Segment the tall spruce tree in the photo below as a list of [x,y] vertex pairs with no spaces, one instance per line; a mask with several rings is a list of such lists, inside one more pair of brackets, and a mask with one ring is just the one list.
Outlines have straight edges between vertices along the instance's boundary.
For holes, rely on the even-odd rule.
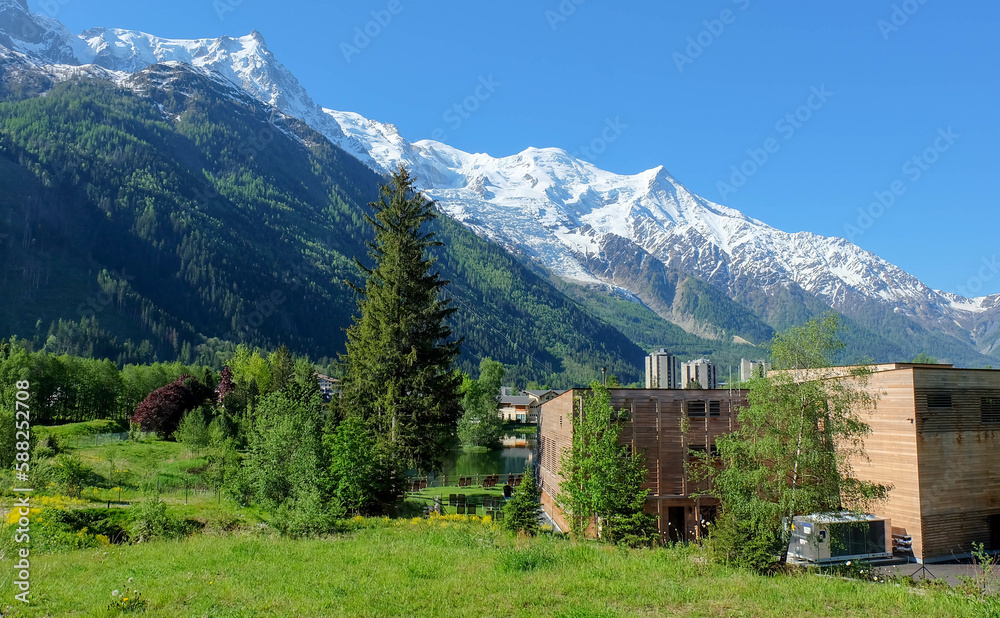
[[533,470],[529,463],[524,472],[523,483],[515,492],[512,498],[505,504],[501,523],[501,527],[511,532],[518,533],[523,533],[530,536],[536,535],[540,528],[539,519],[542,511],[540,500],[541,491],[536,482]]
[[294,361],[286,345],[282,345],[278,350],[268,356],[268,363],[270,367],[271,377],[271,389],[274,391],[280,391],[285,389],[294,379]]
[[347,332],[347,352],[340,358],[345,365],[342,405],[345,418],[356,414],[366,420],[387,451],[404,463],[424,471],[438,469],[454,432],[460,409],[458,396],[462,377],[450,368],[459,351],[460,341],[453,341],[445,319],[455,310],[440,296],[447,283],[434,268],[436,260],[428,255],[429,249],[442,245],[421,228],[436,217],[432,203],[414,191],[412,178],[402,165],[380,189],[380,200],[369,204],[374,213],[365,217],[376,233],[369,245],[372,269],[357,262],[367,279],[363,289],[358,286],[360,315]]

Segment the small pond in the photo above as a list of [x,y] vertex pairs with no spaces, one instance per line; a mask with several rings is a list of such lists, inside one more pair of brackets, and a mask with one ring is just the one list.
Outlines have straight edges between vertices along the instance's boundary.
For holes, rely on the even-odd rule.
[[524,472],[526,465],[533,462],[533,455],[537,440],[536,435],[508,434],[503,439],[504,448],[485,451],[465,451],[460,446],[450,449],[444,463],[442,474],[449,476],[467,476],[501,474],[520,474]]

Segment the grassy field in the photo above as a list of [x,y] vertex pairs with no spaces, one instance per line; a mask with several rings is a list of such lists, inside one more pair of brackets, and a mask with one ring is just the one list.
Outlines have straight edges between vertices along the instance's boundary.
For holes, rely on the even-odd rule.
[[[106,476],[112,469],[133,488],[124,497],[136,500],[159,480],[160,496],[175,518],[198,521],[197,532],[186,539],[73,550],[31,554],[33,604],[26,607],[13,599],[12,568],[0,569],[0,616],[113,616],[122,614],[111,592],[139,589],[146,616],[564,616],[568,617],[649,615],[716,616],[987,616],[973,601],[949,592],[808,575],[761,577],[709,563],[696,546],[630,551],[546,535],[535,540],[517,539],[498,530],[490,518],[449,515],[429,518],[355,519],[343,523],[341,532],[324,539],[294,540],[275,537],[269,515],[254,508],[241,508],[210,493],[189,494],[186,505],[183,485],[197,482],[204,459],[177,443],[152,440],[137,442],[102,442],[93,435],[110,429],[98,421],[47,429],[99,475]],[[404,512],[416,516],[437,497],[460,492],[479,505],[486,496],[501,496],[501,489],[437,487],[408,496]],[[42,509],[95,507],[116,496],[108,487],[84,491],[82,499],[35,496]]]
[[515,539],[478,520],[470,523],[454,516],[424,520],[368,520],[350,523],[358,528],[323,540],[286,540],[254,535],[198,535],[185,540],[110,547],[34,557],[32,583],[36,602],[25,608],[12,600],[10,568],[0,571],[0,587],[6,595],[4,616],[117,616],[109,608],[114,590],[137,589],[146,601],[145,616],[548,616],[587,617],[680,615],[685,616],[942,616],[957,617],[982,615],[974,602],[953,594],[893,585],[880,585],[812,575],[761,577],[707,563],[695,547],[635,551],[546,537],[531,540]]

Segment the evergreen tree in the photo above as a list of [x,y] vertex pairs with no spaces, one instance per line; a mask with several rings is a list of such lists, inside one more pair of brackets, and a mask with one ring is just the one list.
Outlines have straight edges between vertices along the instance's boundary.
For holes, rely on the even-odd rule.
[[514,533],[523,532],[531,536],[537,534],[539,527],[539,520],[541,508],[540,499],[541,492],[535,480],[533,472],[529,466],[525,470],[522,484],[518,487],[513,496],[504,506],[504,517],[500,524],[503,528]]
[[316,397],[320,397],[320,390],[317,375],[314,367],[311,362],[307,359],[302,358],[295,361],[293,368],[293,374],[292,379],[286,389],[297,398],[304,401]]
[[292,381],[294,377],[294,366],[292,357],[286,345],[282,345],[278,350],[270,355],[268,359],[271,373],[271,382],[270,386],[273,391],[280,391],[285,389]]
[[458,436],[464,447],[498,447],[503,430],[503,420],[499,414],[499,392],[505,373],[503,364],[484,357],[480,363],[480,374],[478,380],[467,379],[463,384],[464,393],[462,400],[463,415],[459,421],[457,429]]
[[412,190],[413,180],[402,166],[380,190],[380,200],[370,204],[375,213],[365,218],[375,231],[375,239],[368,243],[374,266],[370,269],[357,262],[367,279],[364,289],[358,287],[360,316],[348,330],[347,353],[341,357],[345,367],[342,404],[344,416],[357,415],[369,422],[374,434],[396,458],[423,471],[439,468],[458,417],[460,375],[450,370],[461,342],[449,340],[452,334],[445,321],[455,310],[440,296],[447,283],[434,268],[436,260],[427,255],[431,248],[442,245],[420,229],[436,217],[431,202]]

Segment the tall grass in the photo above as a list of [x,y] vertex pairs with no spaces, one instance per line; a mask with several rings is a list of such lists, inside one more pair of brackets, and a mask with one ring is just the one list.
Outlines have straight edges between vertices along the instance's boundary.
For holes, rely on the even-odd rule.
[[[499,532],[491,525],[452,516],[427,520],[353,520],[345,523],[351,530],[326,539],[293,541],[258,535],[199,535],[187,539],[38,556],[32,562],[35,605],[18,609],[25,616],[108,616],[111,593],[129,578],[148,602],[146,615],[155,616],[530,616],[624,616],[647,615],[717,616],[977,616],[977,602],[949,593],[807,575],[763,577],[709,563],[696,547],[677,547],[652,550],[628,550],[549,537],[519,540]],[[0,588],[11,591],[11,569],[0,570]]]

